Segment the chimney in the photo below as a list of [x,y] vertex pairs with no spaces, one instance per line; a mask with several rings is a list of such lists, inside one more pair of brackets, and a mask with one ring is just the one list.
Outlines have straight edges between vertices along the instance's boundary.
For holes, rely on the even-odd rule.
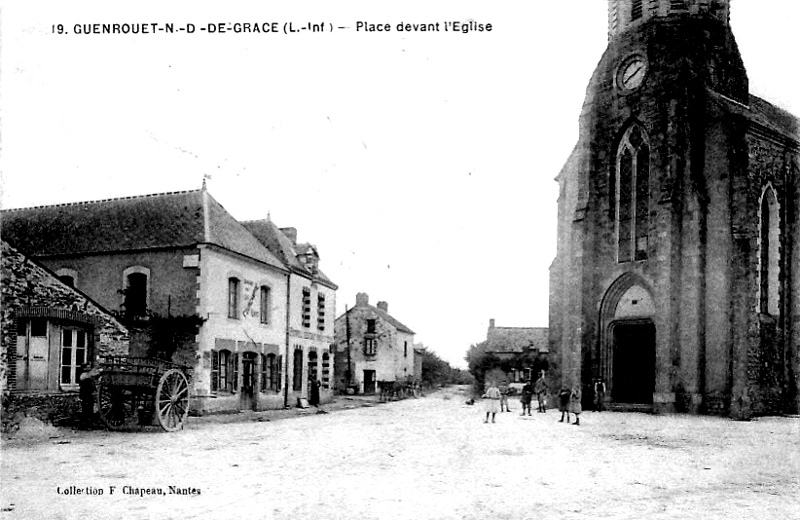
[[495,327],[495,319],[490,319],[489,328],[492,329]]
[[377,307],[388,314],[388,303],[385,301],[381,301],[377,303]]
[[284,228],[280,228],[280,231],[290,240],[293,245],[297,245],[297,229],[293,227],[288,227]]
[[356,305],[368,305],[369,300],[368,299],[368,294],[366,293],[357,293],[356,298]]

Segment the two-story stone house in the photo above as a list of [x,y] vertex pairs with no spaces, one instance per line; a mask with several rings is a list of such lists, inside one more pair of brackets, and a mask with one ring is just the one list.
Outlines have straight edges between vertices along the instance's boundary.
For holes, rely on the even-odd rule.
[[4,211],[1,231],[16,240],[27,252],[71,284],[86,292],[107,308],[114,309],[143,328],[155,318],[197,316],[203,321],[190,341],[177,346],[177,355],[194,367],[192,409],[199,413],[228,410],[281,408],[290,403],[287,387],[293,384],[286,368],[290,366],[290,314],[291,269],[222,207],[205,189],[190,191]]
[[358,293],[356,297],[356,305],[337,318],[335,323],[336,369],[337,390],[342,391],[349,387],[360,393],[375,393],[378,382],[401,381],[413,380],[415,372],[413,337],[415,333],[388,313],[388,303],[383,301],[372,307],[366,293]]
[[333,362],[331,349],[334,339],[335,296],[337,287],[319,268],[319,255],[315,246],[307,243],[297,243],[297,230],[293,228],[279,228],[269,219],[243,222],[244,226],[266,247],[278,257],[288,268],[288,320],[287,324],[288,354],[286,388],[290,404],[300,398],[309,396],[311,385],[319,380],[321,401],[331,400],[333,390]]

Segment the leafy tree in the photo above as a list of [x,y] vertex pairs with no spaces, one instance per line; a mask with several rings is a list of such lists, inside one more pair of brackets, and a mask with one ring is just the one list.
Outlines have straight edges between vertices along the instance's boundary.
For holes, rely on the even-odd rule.
[[422,383],[431,386],[439,386],[445,384],[471,384],[472,380],[471,375],[466,371],[452,367],[449,363],[443,360],[433,352],[424,348],[417,348],[422,354]]
[[[504,361],[494,354],[487,351],[487,342],[482,342],[477,344],[471,345],[465,358],[468,364],[468,368],[474,379],[473,390],[476,395],[482,395],[487,379],[487,374],[497,369],[507,372],[503,367],[510,368],[509,361]],[[495,377],[493,373],[491,377]]]
[[152,315],[148,321],[146,329],[149,337],[147,355],[148,357],[166,360],[192,367],[195,362],[195,355],[194,342],[200,328],[205,320],[197,315],[177,316],[164,316]]

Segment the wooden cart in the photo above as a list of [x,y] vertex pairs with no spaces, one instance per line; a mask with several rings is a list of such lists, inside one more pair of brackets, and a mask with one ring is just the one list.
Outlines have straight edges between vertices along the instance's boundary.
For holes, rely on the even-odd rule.
[[187,418],[189,407],[189,371],[186,367],[162,360],[127,356],[108,356],[99,359],[100,373],[97,377],[97,400],[100,419],[110,429],[119,430],[138,425],[152,424],[155,418],[165,431],[176,431],[182,429]]

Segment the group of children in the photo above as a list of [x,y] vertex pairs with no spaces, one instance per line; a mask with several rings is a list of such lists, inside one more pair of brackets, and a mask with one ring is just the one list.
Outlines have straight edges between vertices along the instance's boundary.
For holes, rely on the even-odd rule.
[[[571,390],[565,386],[559,391],[559,410],[562,414],[559,422],[563,422],[566,415],[566,422],[570,424],[570,413],[575,415],[574,425],[580,425],[581,402],[582,396],[580,386],[576,385]],[[496,413],[504,411],[511,411],[508,405],[508,387],[500,389],[495,382],[491,381],[487,390],[482,397],[486,400],[486,417],[483,423],[488,423],[491,417],[491,423],[495,423]],[[522,387],[521,394],[522,415],[531,415],[531,404],[534,392],[537,396],[539,413],[546,413],[546,407],[547,383],[542,373],[533,386],[529,381]]]

